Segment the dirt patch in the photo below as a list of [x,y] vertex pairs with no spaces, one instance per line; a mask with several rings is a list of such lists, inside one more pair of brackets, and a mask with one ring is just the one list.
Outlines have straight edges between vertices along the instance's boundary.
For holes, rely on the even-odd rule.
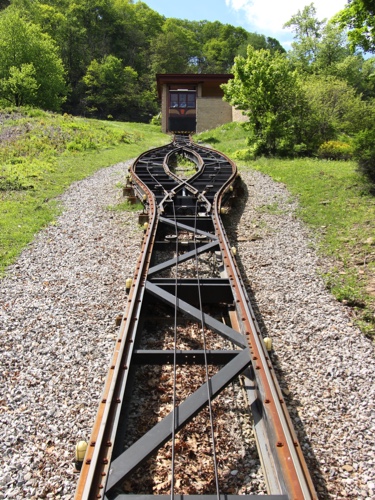
[[366,292],[370,295],[374,297],[375,297],[375,277],[371,277],[369,280],[368,284],[366,287]]
[[14,112],[9,113],[5,112],[0,112],[0,143],[11,142],[18,139],[20,135],[22,135],[25,131],[25,127],[18,125],[12,125],[7,122],[11,122],[15,120],[21,119],[25,117],[22,113]]

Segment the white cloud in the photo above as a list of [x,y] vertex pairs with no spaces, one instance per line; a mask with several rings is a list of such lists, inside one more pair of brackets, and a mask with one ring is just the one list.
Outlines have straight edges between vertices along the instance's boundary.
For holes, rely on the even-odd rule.
[[[309,0],[290,0],[286,1],[276,0],[225,0],[227,6],[236,11],[240,11],[245,14],[247,22],[252,26],[254,30],[263,33],[272,34],[276,35],[283,31],[282,25],[286,22],[295,14],[300,10],[302,11],[305,6],[313,2]],[[314,2],[317,12],[318,19],[329,18],[345,7],[346,0],[315,0]]]

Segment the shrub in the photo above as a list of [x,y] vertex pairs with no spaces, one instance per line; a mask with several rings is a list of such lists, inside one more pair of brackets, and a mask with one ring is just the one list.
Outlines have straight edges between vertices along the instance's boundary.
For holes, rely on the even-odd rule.
[[152,117],[150,121],[150,124],[157,126],[161,126],[161,113],[158,113],[158,114]]
[[254,152],[250,148],[246,149],[241,149],[234,152],[233,155],[232,155],[235,160],[244,161],[254,160],[255,158]]
[[359,132],[355,137],[354,142],[354,157],[358,162],[358,166],[360,171],[364,174],[375,184],[375,128]]
[[321,145],[318,150],[318,154],[319,158],[335,160],[348,160],[352,158],[353,154],[353,149],[351,145],[347,143],[340,141],[336,141],[330,140],[332,141],[327,141],[322,144]]

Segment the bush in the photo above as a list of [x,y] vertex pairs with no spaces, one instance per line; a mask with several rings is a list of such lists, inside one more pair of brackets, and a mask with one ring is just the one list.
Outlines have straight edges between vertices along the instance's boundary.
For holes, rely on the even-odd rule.
[[354,157],[358,162],[358,166],[360,171],[364,174],[375,184],[375,129],[369,129],[360,132],[355,136],[354,143]]
[[157,126],[161,126],[161,113],[158,113],[158,114],[152,117],[150,121],[150,124]]
[[249,148],[250,149],[241,149],[234,152],[232,156],[233,156],[234,160],[241,161],[247,161],[254,160],[255,158],[254,152]]
[[319,158],[335,160],[350,160],[353,156],[353,149],[351,145],[347,143],[340,141],[335,141],[327,141],[322,144],[321,145],[318,150],[318,154]]

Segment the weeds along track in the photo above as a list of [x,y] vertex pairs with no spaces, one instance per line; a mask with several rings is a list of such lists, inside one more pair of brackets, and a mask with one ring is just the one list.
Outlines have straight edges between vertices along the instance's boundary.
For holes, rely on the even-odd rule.
[[235,165],[220,152],[194,144],[188,136],[177,134],[169,145],[144,152],[132,165],[125,192],[139,198],[144,205],[144,236],[133,279],[129,286],[129,297],[92,433],[83,462],[75,499],[102,499],[145,500],[192,497],[223,498],[241,497],[283,499],[311,499],[317,497],[270,361],[264,340],[261,336],[236,264],[235,249],[230,247],[220,215],[241,193],[241,182]]

